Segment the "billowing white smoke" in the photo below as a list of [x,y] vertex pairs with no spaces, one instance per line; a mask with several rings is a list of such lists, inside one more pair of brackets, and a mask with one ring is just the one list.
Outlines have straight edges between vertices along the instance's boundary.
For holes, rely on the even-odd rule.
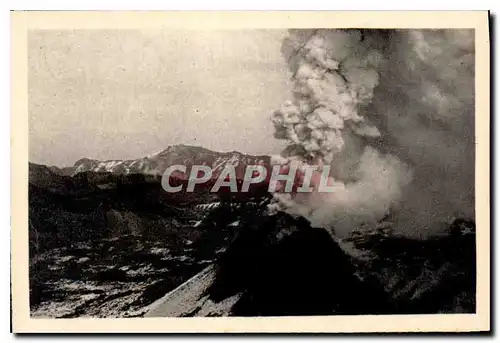
[[[327,30],[292,30],[283,44],[283,54],[289,62],[294,81],[293,98],[274,113],[272,120],[276,129],[275,137],[289,141],[289,145],[282,155],[289,160],[299,160],[313,164],[323,163],[331,166],[331,184],[335,185],[336,192],[322,193],[275,194],[275,199],[282,210],[303,215],[311,221],[312,225],[333,229],[336,235],[343,236],[361,224],[373,224],[389,213],[401,233],[423,235],[432,231],[439,221],[447,221],[454,216],[470,216],[474,209],[473,150],[473,75],[473,37],[470,32],[428,31]],[[469,188],[464,193],[464,184]]]

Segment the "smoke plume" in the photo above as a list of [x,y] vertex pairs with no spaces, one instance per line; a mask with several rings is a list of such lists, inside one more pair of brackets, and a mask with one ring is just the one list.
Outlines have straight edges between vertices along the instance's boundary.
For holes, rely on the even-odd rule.
[[328,193],[275,194],[275,206],[290,213],[305,216],[313,225],[326,228],[336,235],[345,236],[354,228],[364,224],[368,227],[388,215],[393,222],[395,231],[406,235],[421,236],[437,233],[455,217],[474,217],[474,30],[314,30],[291,30],[282,45],[283,56],[288,62],[294,83],[291,100],[282,105],[273,115],[272,120],[275,127],[275,137],[290,143],[279,158],[280,163],[293,161],[331,166],[329,182],[337,191]]

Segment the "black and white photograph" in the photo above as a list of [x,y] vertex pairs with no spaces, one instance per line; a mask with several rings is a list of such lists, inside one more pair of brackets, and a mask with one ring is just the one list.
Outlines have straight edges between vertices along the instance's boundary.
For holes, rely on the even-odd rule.
[[[415,28],[345,27],[329,27],[231,28],[178,27],[138,28],[29,28],[26,33],[26,53],[27,169],[23,187],[27,192],[27,214],[22,221],[26,239],[30,319],[78,319],[231,317],[260,318],[309,316],[352,317],[354,327],[364,316],[437,315],[478,315],[478,253],[490,247],[478,243],[479,230],[489,235],[489,207],[482,222],[478,214],[477,180],[481,178],[478,159],[478,117],[489,120],[488,103],[479,113],[477,107],[478,86],[488,87],[478,82],[478,39],[485,40],[475,28],[477,20],[463,27]],[[488,144],[489,128],[482,126],[482,144]]]

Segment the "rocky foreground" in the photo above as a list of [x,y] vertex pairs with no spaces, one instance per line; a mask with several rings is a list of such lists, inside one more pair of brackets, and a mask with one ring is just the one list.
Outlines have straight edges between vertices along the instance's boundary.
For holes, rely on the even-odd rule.
[[251,197],[234,199],[211,194],[202,189],[198,193],[170,195],[163,191],[158,178],[141,175],[86,172],[72,176],[55,173],[45,166],[30,165],[29,207],[30,265],[30,314],[35,317],[69,318],[80,317],[203,316],[258,316],[355,314],[475,313],[476,282],[475,227],[472,221],[456,220],[444,235],[423,240],[409,239],[392,234],[390,221],[369,230],[354,229],[350,238],[335,240],[323,229],[311,227],[305,219],[292,217],[280,212],[270,215],[267,210],[268,196],[256,192]]
[[148,310],[147,306],[170,290],[177,286],[199,271],[214,260],[198,260],[190,247],[193,243],[187,239],[181,247],[175,247],[170,244],[159,241],[143,241],[134,236],[125,236],[114,239],[103,239],[92,242],[79,242],[70,247],[55,249],[38,257],[32,264],[31,297],[31,312],[33,317],[46,317],[69,318],[84,316],[99,317],[134,317],[143,315]]
[[413,240],[392,235],[382,227],[371,232],[357,233],[345,241],[333,241],[323,229],[311,228],[306,221],[279,214],[272,217],[261,216],[257,219],[249,219],[247,230],[242,230],[216,262],[176,289],[154,303],[146,316],[248,316],[394,314],[449,313],[475,313],[475,239],[473,223],[457,220],[450,228],[449,234],[425,240]]
[[209,241],[200,239],[192,241],[185,238],[177,240],[146,240],[142,237],[131,235],[118,238],[76,243],[71,247],[52,249],[32,263],[31,306],[33,316],[67,318],[84,316],[97,317],[188,316],[261,316],[292,315],[440,313],[475,313],[475,235],[471,223],[463,222],[454,226],[449,235],[421,241],[392,236],[383,230],[356,235],[344,241],[333,241],[324,230],[311,228],[305,221],[280,214],[267,217],[256,209],[257,216],[249,217],[240,213],[237,221],[226,224],[227,235],[219,240],[210,240],[211,252],[207,251]]

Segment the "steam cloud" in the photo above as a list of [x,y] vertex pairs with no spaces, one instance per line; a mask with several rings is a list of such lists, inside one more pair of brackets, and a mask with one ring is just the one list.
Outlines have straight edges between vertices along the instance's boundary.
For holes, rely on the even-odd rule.
[[420,237],[438,232],[455,217],[474,218],[474,30],[314,30],[291,30],[282,45],[282,52],[289,65],[294,83],[291,100],[282,105],[272,116],[276,138],[290,142],[276,162],[282,163],[299,162],[330,165],[331,171],[329,182],[337,191],[330,193],[275,194],[275,206],[290,213],[303,215],[310,220],[312,225],[330,229],[335,235],[344,236],[355,227],[364,224],[370,226],[389,214],[397,232]]

